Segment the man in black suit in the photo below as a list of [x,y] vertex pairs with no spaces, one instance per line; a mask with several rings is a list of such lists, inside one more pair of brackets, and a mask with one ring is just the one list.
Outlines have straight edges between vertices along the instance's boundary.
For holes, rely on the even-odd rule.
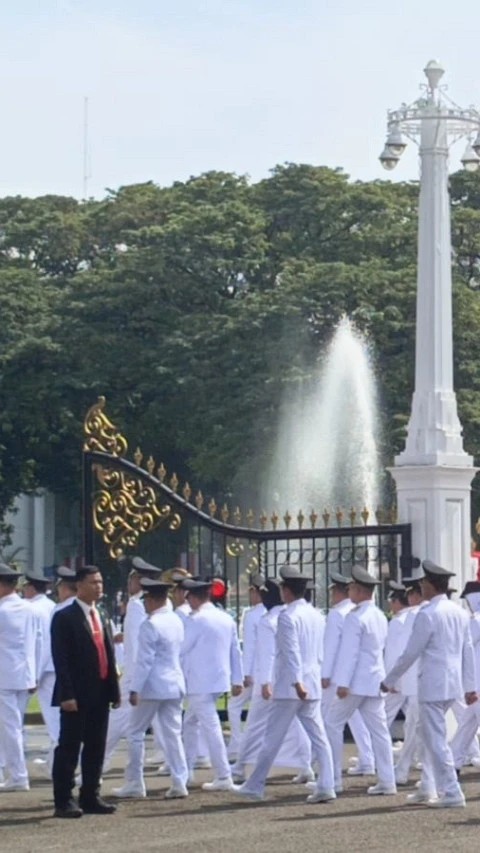
[[[76,573],[77,595],[72,604],[54,614],[51,627],[52,652],[56,677],[52,705],[60,707],[60,736],[55,752],[52,772],[56,817],[72,818],[81,817],[83,813],[108,814],[115,812],[115,806],[108,804],[99,797],[101,771],[103,763],[110,705],[118,707],[120,698],[114,651],[110,627],[96,606],[103,593],[103,578],[96,566],[86,566]],[[78,808],[71,795],[75,784],[75,770],[82,744],[81,770],[82,778]]]

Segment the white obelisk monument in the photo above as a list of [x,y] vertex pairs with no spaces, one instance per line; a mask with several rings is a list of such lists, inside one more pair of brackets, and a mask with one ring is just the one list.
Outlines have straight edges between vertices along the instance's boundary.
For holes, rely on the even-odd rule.
[[[418,235],[418,268],[417,283],[415,385],[405,450],[394,459],[396,464],[390,471],[396,483],[399,521],[412,523],[412,553],[421,560],[427,558],[456,572],[455,586],[462,588],[465,581],[472,578],[470,493],[474,475],[473,458],[465,452],[453,384],[452,307],[452,263],[448,166],[449,142],[463,135],[479,134],[480,114],[472,109],[463,110],[448,100],[438,85],[444,70],[433,60],[424,69],[428,82],[424,96],[411,105],[389,114],[389,137],[380,161],[388,168],[395,164],[405,146],[402,133],[419,143],[421,168]],[[469,143],[462,161],[467,168],[477,167],[479,159]]]

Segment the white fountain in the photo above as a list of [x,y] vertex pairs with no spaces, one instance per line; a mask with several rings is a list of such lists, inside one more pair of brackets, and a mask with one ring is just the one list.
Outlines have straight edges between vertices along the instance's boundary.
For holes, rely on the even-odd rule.
[[346,316],[340,322],[334,334],[325,358],[319,365],[315,376],[286,399],[282,408],[276,444],[262,499],[264,507],[282,511],[289,510],[294,516],[301,509],[307,516],[314,507],[319,514],[327,506],[333,511],[340,506],[348,510],[353,504],[359,513],[365,505],[371,512],[370,523],[375,520],[373,514],[380,500],[379,418],[374,373],[367,342]]

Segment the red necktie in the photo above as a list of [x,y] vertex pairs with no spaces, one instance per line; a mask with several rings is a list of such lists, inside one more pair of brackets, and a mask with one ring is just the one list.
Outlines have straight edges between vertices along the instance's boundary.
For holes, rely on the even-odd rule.
[[90,611],[93,629],[93,638],[97,649],[99,664],[100,677],[103,681],[108,677],[108,660],[104,641],[102,628],[95,609],[93,607]]

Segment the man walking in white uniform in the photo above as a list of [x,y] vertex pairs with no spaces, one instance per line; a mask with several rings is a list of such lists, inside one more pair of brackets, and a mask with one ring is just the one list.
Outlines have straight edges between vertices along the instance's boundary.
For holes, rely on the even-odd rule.
[[29,783],[23,744],[23,721],[30,693],[34,692],[37,683],[38,663],[37,657],[39,628],[37,618],[29,604],[18,596],[16,589],[20,575],[8,565],[0,563],[0,750],[10,777],[5,782],[0,784],[0,791],[29,791]]
[[[163,570],[137,557],[132,559],[132,568],[128,577],[128,587],[129,599],[127,605],[123,628],[124,656],[124,667],[122,677],[120,681],[121,705],[110,713],[109,719],[107,740],[105,750],[104,771],[108,768],[111,758],[116,747],[121,738],[129,738],[129,726],[132,708],[129,702],[129,698],[136,659],[139,629],[141,625],[147,617],[142,599],[141,579],[147,577],[159,579]],[[128,784],[122,788],[116,789],[115,794],[120,797],[129,796]]]
[[[404,584],[396,581],[389,581],[389,587],[390,591],[388,599],[392,616],[388,624],[388,629],[384,655],[384,664],[386,673],[391,670],[405,648],[409,634],[409,629],[407,621],[409,611],[407,594]],[[388,728],[391,728],[399,712],[406,709],[408,700],[400,688],[396,694],[388,693],[385,700],[385,706]]]
[[371,737],[378,779],[378,784],[369,787],[366,792],[371,795],[392,795],[396,793],[391,739],[386,721],[385,702],[380,692],[380,686],[385,674],[383,657],[387,633],[387,619],[381,610],[373,603],[373,592],[379,582],[362,567],[354,564],[351,572],[352,582],[349,589],[350,597],[357,606],[346,615],[339,653],[333,677],[337,687],[337,696],[331,706],[326,723],[327,731],[332,748],[335,771],[335,784],[341,791],[342,781],[343,737],[344,726],[355,710],[359,710]]
[[143,775],[145,731],[156,716],[161,730],[165,753],[173,784],[165,795],[166,799],[183,798],[188,795],[187,785],[188,773],[182,738],[182,703],[185,692],[185,682],[180,663],[180,651],[184,637],[183,621],[165,605],[170,585],[155,579],[142,578],[141,585],[144,592],[144,603],[148,618],[140,624],[135,668],[130,686],[129,702],[132,708],[129,726],[129,739],[128,760],[125,771],[126,781],[131,796],[145,797],[146,793]]
[[[345,619],[347,615],[355,606],[351,600],[348,591],[352,579],[332,570],[329,577],[330,583],[329,587],[331,602],[331,606],[326,619],[326,626],[324,638],[324,652],[322,666],[322,710],[323,720],[327,720],[331,706],[335,699],[337,686],[333,680]],[[359,754],[357,764],[348,769],[347,774],[353,776],[373,775],[375,772],[374,759],[370,735],[359,712],[355,710],[348,721],[348,725],[357,746]]]
[[249,609],[244,613],[243,622],[242,658],[244,677],[243,691],[237,696],[231,696],[228,705],[228,717],[230,725],[230,738],[228,746],[228,757],[231,762],[235,761],[238,757],[240,742],[242,734],[242,711],[252,698],[253,686],[253,679],[255,668],[256,640],[259,621],[266,611],[262,601],[260,590],[265,580],[262,574],[258,573],[251,576],[249,588]]
[[[480,721],[480,702],[477,701],[466,708],[456,732],[450,744],[457,773],[463,767],[471,750],[472,741],[476,739]],[[477,685],[477,694],[480,690],[480,584],[476,580],[467,583],[461,595],[467,602],[471,614],[470,621],[470,631],[475,654]]]
[[282,595],[286,607],[278,616],[277,638],[273,693],[267,723],[267,736],[253,772],[244,784],[235,788],[235,793],[248,798],[262,799],[267,776],[293,719],[297,716],[311,742],[312,760],[318,762],[319,772],[316,790],[306,798],[311,803],[324,802],[335,799],[332,757],[321,714],[321,695],[320,672],[322,652],[322,626],[313,608],[305,601],[304,593],[310,578],[294,567],[284,566],[280,571]]
[[55,605],[47,595],[49,580],[41,573],[28,570],[25,573],[25,581],[22,590],[25,599],[33,609],[38,621],[38,630],[37,641],[39,645],[38,652],[39,668],[38,673],[37,694],[41,712],[50,740],[47,762],[47,769],[50,776],[52,771],[54,751],[58,741],[60,726],[60,719],[59,708],[52,706],[52,699],[55,682],[55,673],[51,651],[50,627]]
[[[242,691],[243,676],[241,656],[235,623],[229,614],[213,605],[210,600],[211,581],[188,579],[183,581],[183,588],[188,591],[188,599],[192,612],[185,621],[185,639],[182,651],[182,664],[186,682],[188,713],[197,719],[205,734],[210,757],[216,776],[214,780],[203,785],[203,789],[209,791],[222,791],[231,790],[233,786],[231,770],[216,705],[218,697],[231,689],[233,695],[238,695]],[[193,774],[198,744],[197,731],[193,725],[184,730],[184,742],[189,774]]]
[[420,705],[420,726],[425,747],[428,751],[433,769],[437,793],[441,797],[428,799],[426,805],[438,807],[465,807],[465,798],[458,782],[451,750],[447,740],[446,713],[455,700],[465,696],[467,706],[477,701],[475,663],[468,618],[464,611],[448,599],[446,594],[449,580],[454,574],[426,559],[422,564],[425,575],[420,581],[423,595],[429,604],[421,608],[417,614],[413,631],[406,648],[394,667],[384,678],[382,689],[394,690],[400,678],[418,657],[420,661],[418,684],[418,697]]

